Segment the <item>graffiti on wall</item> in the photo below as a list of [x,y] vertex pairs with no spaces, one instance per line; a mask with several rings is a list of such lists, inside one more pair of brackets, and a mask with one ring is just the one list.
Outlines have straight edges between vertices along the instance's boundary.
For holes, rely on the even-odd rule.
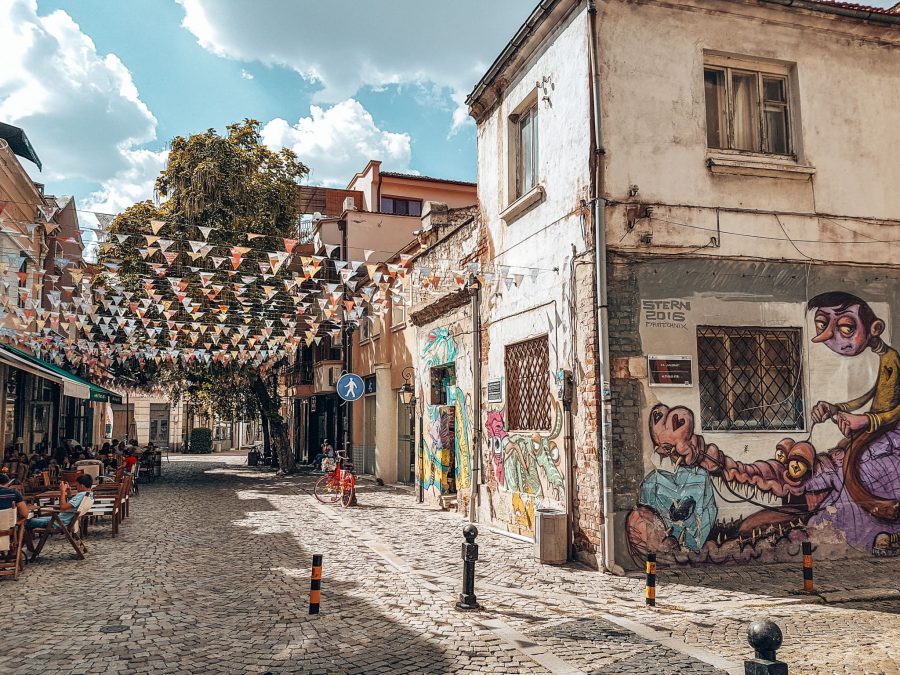
[[562,416],[560,404],[554,400],[554,422],[551,431],[522,434],[510,434],[507,429],[505,409],[488,410],[486,416],[486,440],[490,455],[488,481],[491,513],[492,519],[500,521],[521,531],[532,533],[534,528],[535,501],[539,507],[547,503],[563,501],[565,488],[561,466],[561,454],[557,442],[562,426]]
[[[632,556],[640,559],[648,552],[658,552],[677,562],[719,562],[796,556],[800,541],[809,539],[819,544],[846,546],[875,556],[900,556],[900,355],[881,338],[886,326],[865,301],[844,291],[819,294],[808,302],[807,309],[814,313],[815,335],[811,341],[849,359],[869,351],[878,356],[878,374],[871,388],[847,402],[818,401],[809,413],[812,424],[835,424],[844,438],[831,449],[819,452],[809,440],[782,439],[769,458],[747,463],[736,460],[695,432],[695,413],[686,407],[657,404],[649,413],[649,436],[656,454],[671,463],[672,470],[657,469],[644,477],[637,505],[627,517],[627,530]],[[726,522],[719,518],[719,503],[740,503],[757,509],[749,515]]]
[[[440,494],[447,494],[469,486],[471,481],[471,461],[469,443],[469,428],[468,403],[462,389],[455,382],[443,385],[447,387],[447,406],[428,405],[427,393],[422,392],[424,407],[422,449],[418,459],[419,463],[418,479],[424,490],[433,490]],[[423,371],[420,376],[420,382],[430,382],[430,372],[433,367],[455,365],[457,354],[457,346],[448,328],[438,328],[429,332],[421,352]]]

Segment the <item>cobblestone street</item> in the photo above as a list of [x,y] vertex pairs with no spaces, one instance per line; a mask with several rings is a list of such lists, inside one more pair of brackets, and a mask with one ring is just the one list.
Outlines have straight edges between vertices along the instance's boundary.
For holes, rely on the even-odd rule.
[[[772,617],[783,629],[786,641],[779,655],[796,673],[900,673],[900,597],[896,585],[898,562],[883,560],[816,566],[818,595],[808,598],[793,594],[801,584],[800,570],[784,566],[660,573],[657,609],[643,607],[643,579],[609,577],[576,565],[557,568],[534,563],[528,545],[481,528],[476,590],[485,610],[462,614],[451,608],[459,589],[462,518],[416,505],[411,491],[361,484],[358,508],[345,510],[319,504],[311,497],[311,477],[280,478],[270,471],[241,466],[245,457],[216,455],[202,458],[176,457],[163,467],[164,480],[144,486],[116,540],[103,523],[91,530],[87,560],[75,561],[65,542],[51,541],[41,561],[28,567],[19,582],[2,582],[6,621],[0,644],[0,673],[402,672],[621,673],[692,673],[743,672],[741,662],[750,652],[743,633],[752,618]],[[311,554],[324,554],[321,615],[306,615]],[[124,626],[122,632],[102,633],[103,626]]]

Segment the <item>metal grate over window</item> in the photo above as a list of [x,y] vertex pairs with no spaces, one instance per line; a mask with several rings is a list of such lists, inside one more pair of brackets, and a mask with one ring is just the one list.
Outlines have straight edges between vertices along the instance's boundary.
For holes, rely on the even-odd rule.
[[550,430],[551,424],[549,369],[549,345],[547,336],[505,346],[505,367],[507,394],[507,422],[510,430]]
[[801,329],[779,329],[740,327],[698,327],[697,332],[701,412],[701,425],[704,430],[798,430],[804,427],[802,388]]

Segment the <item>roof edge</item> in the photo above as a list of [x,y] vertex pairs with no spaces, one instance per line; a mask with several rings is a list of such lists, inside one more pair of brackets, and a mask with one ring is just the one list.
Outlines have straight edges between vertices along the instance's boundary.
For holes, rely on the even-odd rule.
[[791,9],[798,9],[825,13],[847,18],[869,21],[896,26],[900,26],[900,14],[896,13],[899,5],[879,11],[860,5],[855,7],[850,3],[839,3],[820,0],[758,0],[762,3],[779,5]]

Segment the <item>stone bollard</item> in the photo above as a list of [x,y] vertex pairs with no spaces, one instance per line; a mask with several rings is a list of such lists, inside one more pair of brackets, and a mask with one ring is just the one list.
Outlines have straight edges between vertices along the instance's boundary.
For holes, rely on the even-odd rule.
[[463,590],[456,605],[457,610],[471,610],[480,609],[474,590],[475,563],[478,559],[478,546],[475,542],[478,532],[477,528],[470,523],[464,527],[463,534],[466,541],[462,545],[462,558],[464,562],[463,577]]
[[747,634],[748,643],[755,649],[755,658],[745,660],[745,675],[788,675],[788,667],[786,663],[777,660],[776,651],[780,648],[783,638],[782,633],[778,625],[769,620],[751,622]]

